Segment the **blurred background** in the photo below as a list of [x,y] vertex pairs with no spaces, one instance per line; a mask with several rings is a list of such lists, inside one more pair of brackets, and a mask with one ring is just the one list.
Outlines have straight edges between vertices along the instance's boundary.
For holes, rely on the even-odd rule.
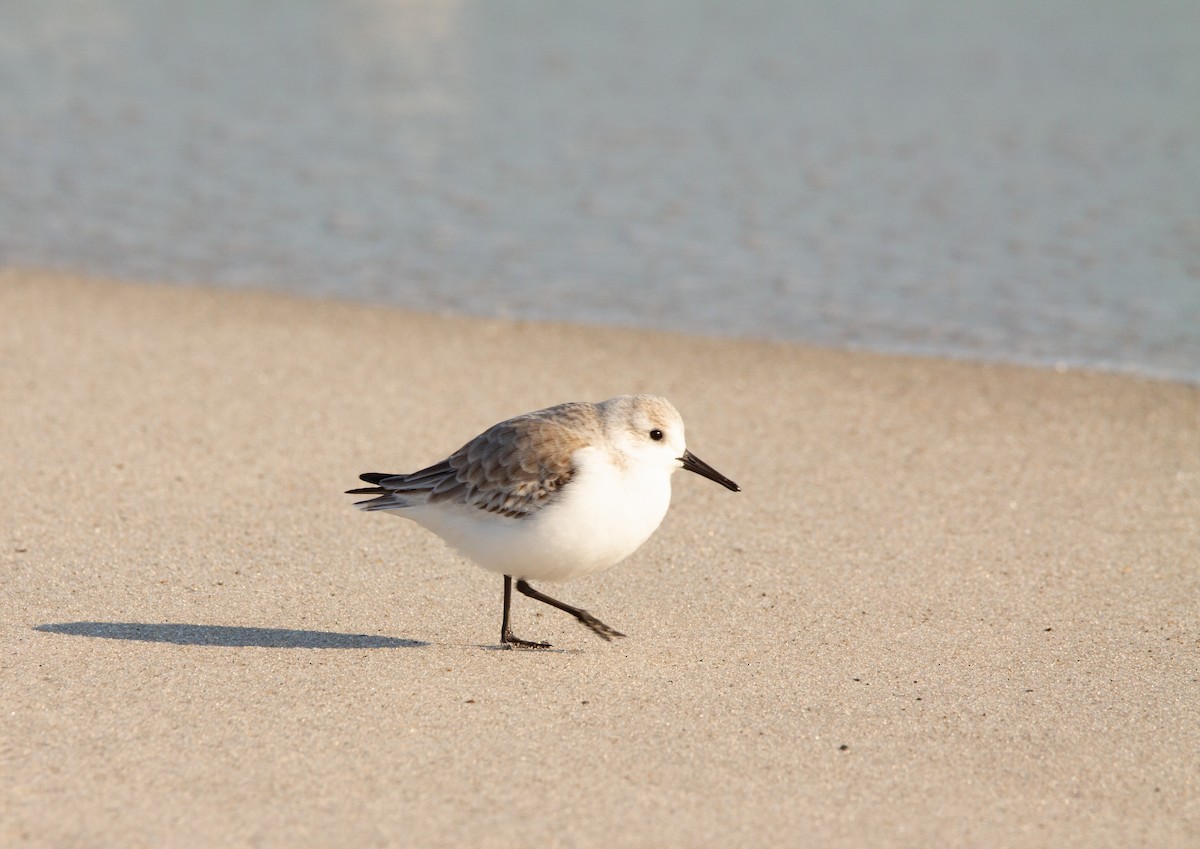
[[4,0],[0,37],[0,263],[133,279],[275,289],[443,312],[568,320],[1039,364],[1085,365],[1200,382],[1200,4],[1194,0],[1055,0],[866,2],[777,0],[620,2],[435,0]]

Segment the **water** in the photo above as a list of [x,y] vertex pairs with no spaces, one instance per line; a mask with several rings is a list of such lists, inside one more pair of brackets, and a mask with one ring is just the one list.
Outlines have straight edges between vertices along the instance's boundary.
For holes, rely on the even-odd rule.
[[0,263],[143,279],[273,288],[451,312],[576,320],[1020,362],[1084,364],[1200,382],[1200,4],[1192,0],[1022,0],[987,5],[956,2],[613,2],[418,0],[215,0],[203,3],[180,0],[4,0],[0,44]]

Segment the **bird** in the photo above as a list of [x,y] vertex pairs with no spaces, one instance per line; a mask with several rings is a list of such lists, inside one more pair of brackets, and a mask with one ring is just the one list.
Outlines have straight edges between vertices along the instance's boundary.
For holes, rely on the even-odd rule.
[[601,402],[570,402],[519,415],[493,425],[441,461],[413,473],[399,474],[369,472],[359,478],[371,486],[347,490],[347,494],[375,496],[354,504],[366,512],[382,511],[411,520],[437,535],[475,564],[504,576],[500,643],[503,648],[548,649],[552,644],[516,637],[510,626],[511,589],[567,613],[605,641],[626,636],[584,610],[551,597],[530,586],[530,581],[561,582],[606,570],[627,558],[656,531],[670,506],[672,473],[681,468],[696,473],[738,493],[741,487],[687,450],[683,419],[673,405],[660,395],[621,395]]

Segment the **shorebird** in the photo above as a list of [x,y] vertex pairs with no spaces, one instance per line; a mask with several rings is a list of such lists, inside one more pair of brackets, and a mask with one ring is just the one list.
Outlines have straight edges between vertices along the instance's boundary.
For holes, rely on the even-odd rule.
[[417,522],[483,568],[503,575],[502,646],[545,649],[551,644],[517,638],[511,631],[509,618],[513,583],[518,592],[570,614],[604,640],[625,636],[588,612],[538,592],[529,580],[560,582],[602,571],[619,563],[641,546],[659,526],[670,504],[672,473],[683,467],[737,492],[738,485],[686,450],[682,417],[667,399],[654,395],[617,396],[599,403],[571,402],[520,415],[492,426],[440,462],[410,474],[366,473],[359,477],[372,486],[348,490],[348,494],[377,496],[355,504],[364,511],[385,511]]

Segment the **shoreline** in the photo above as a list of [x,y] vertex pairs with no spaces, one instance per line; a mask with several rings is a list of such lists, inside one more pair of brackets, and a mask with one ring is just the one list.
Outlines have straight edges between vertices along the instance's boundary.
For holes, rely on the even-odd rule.
[[861,343],[827,344],[819,341],[779,338],[768,335],[719,334],[702,329],[655,327],[574,319],[523,317],[464,312],[450,309],[430,310],[408,307],[398,303],[336,294],[295,291],[269,285],[233,286],[202,282],[164,282],[147,279],[119,279],[68,270],[32,267],[0,268],[0,274],[31,275],[44,278],[71,279],[105,285],[186,290],[238,296],[265,296],[310,303],[383,310],[417,317],[424,316],[441,321],[454,320],[549,325],[601,331],[605,330],[666,335],[726,342],[791,346],[804,349],[920,360],[948,361],[971,365],[1011,367],[1046,371],[1091,373],[1200,387],[1200,371],[1193,375],[1168,368],[1109,360],[1091,362],[1086,359],[1014,354],[984,354],[965,347],[958,349],[942,349],[920,342],[883,348]]
[[[6,717],[0,748],[0,842],[13,846],[728,845],[740,842],[825,845],[1190,846],[1200,833],[1200,695],[1194,678],[1200,651],[1200,387],[1120,374],[856,352],[638,330],[408,313],[392,308],[200,287],[157,286],[8,269],[0,272],[0,442],[10,447],[0,620]],[[356,513],[343,494],[363,468],[419,468],[505,416],[555,403],[647,391],[669,396],[687,420],[689,447],[742,485],[741,494],[676,476],[673,507],[657,534],[625,564],[554,592],[630,635],[606,645],[567,618],[518,604],[515,629],[550,640],[561,652],[495,652],[500,584],[411,523]]]

